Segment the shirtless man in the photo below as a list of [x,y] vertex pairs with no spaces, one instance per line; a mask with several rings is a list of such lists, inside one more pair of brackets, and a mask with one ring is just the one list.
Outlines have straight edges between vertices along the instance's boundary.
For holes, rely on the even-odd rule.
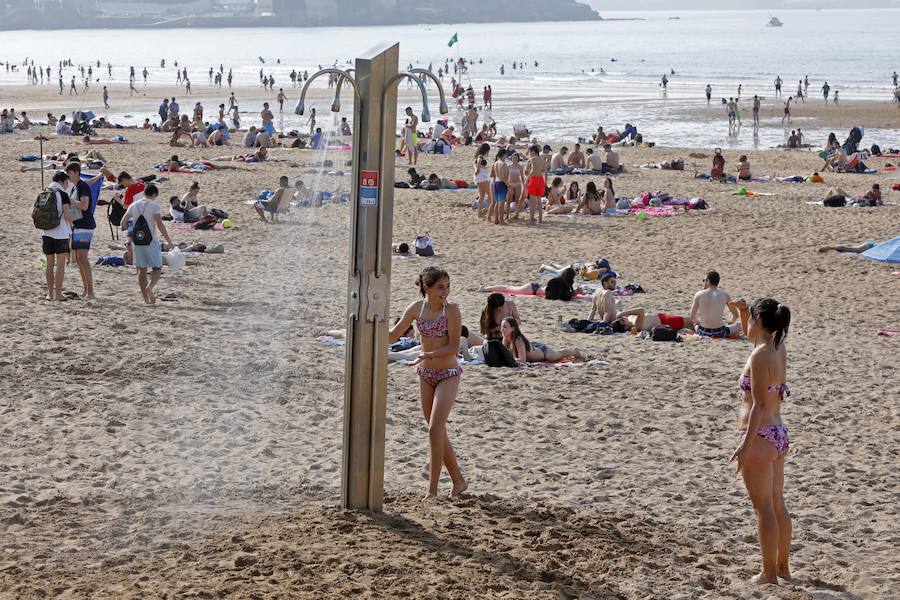
[[265,101],[261,113],[262,125],[261,129],[271,136],[274,136],[275,130],[273,123],[274,115],[269,107],[269,103]]
[[[695,294],[689,319],[695,326],[695,330],[701,337],[727,338],[732,337],[741,331],[738,312],[736,308],[727,304],[732,300],[728,293],[718,288],[720,277],[716,271],[709,271],[704,279],[704,289]],[[727,326],[722,317],[726,307],[731,311],[732,319]]]
[[[529,147],[529,157],[524,169],[523,175],[526,182],[526,195],[529,208],[529,223],[534,225],[537,214],[538,222],[542,222],[542,199],[545,194],[546,181],[544,175],[546,168],[545,161],[538,146],[536,144]],[[518,219],[521,201],[517,205],[514,220]]]
[[404,126],[404,140],[407,150],[408,164],[413,165],[417,165],[418,151],[415,142],[415,135],[419,121],[418,117],[414,113],[412,107],[406,107],[405,112],[407,114]]
[[789,124],[793,122],[792,121],[790,109],[790,105],[794,97],[789,97],[787,101],[786,101],[784,105],[783,116],[781,123],[784,124],[785,119],[787,119]]
[[286,96],[283,90],[283,88],[280,88],[277,96],[277,100],[279,104],[279,112],[283,114],[283,109],[284,101],[286,100]]
[[592,148],[588,148],[586,158],[586,166],[589,171],[599,174],[601,172],[602,168],[603,161],[599,155],[600,154],[595,154]]
[[753,116],[753,122],[754,126],[759,127],[759,117],[760,105],[761,103],[758,95],[754,95],[753,102],[752,112]]
[[559,151],[551,156],[549,166],[550,171],[555,172],[561,169],[566,170],[566,157],[568,153],[568,147],[562,146]]
[[501,148],[497,153],[497,158],[491,167],[490,176],[492,181],[491,190],[491,197],[492,201],[488,213],[488,221],[490,221],[492,216],[493,209],[494,224],[505,224],[508,217],[508,206],[507,202],[508,192],[509,167],[506,161],[507,151]]
[[606,271],[600,277],[601,289],[596,292],[592,301],[592,307],[589,318],[590,322],[594,320],[595,316],[599,316],[600,321],[611,326],[618,321],[626,322],[628,317],[644,314],[642,309],[635,309],[624,311],[618,311],[616,305],[614,293],[617,285],[616,274],[611,271]]
[[569,156],[567,162],[567,167],[574,168],[585,169],[585,156],[581,149],[581,145],[578,143],[576,143],[573,152]]
[[620,155],[614,150],[612,148],[611,144],[607,143],[603,146],[605,153],[602,167],[602,171],[604,174],[611,173],[617,173],[621,171]]
[[663,325],[668,326],[677,332],[683,329],[693,330],[694,325],[690,317],[666,313],[649,313],[644,309],[639,308],[631,310],[634,314],[626,318],[629,326],[637,328],[640,331],[652,331],[654,327]]

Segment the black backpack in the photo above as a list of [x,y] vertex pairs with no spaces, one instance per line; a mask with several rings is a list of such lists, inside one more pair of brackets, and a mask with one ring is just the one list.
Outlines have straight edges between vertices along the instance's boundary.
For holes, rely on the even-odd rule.
[[823,205],[827,207],[844,207],[846,204],[846,199],[844,196],[836,195],[835,196],[831,196],[823,200]]
[[[39,194],[33,205],[32,217],[35,227],[44,231],[51,230],[59,226],[62,216],[57,209],[56,198],[56,190],[48,189],[39,193]],[[65,192],[59,191],[60,194],[67,196]]]
[[134,224],[132,232],[132,239],[134,244],[140,246],[149,246],[152,240],[152,233],[148,223],[143,214],[140,214]]
[[651,333],[651,340],[668,342],[679,341],[678,332],[666,325],[659,325],[652,328]]

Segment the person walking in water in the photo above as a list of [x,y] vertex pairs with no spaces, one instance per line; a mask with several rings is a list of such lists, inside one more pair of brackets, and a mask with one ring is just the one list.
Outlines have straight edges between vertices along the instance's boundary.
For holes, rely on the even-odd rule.
[[461,473],[456,454],[448,436],[446,423],[455,402],[461,381],[462,369],[458,366],[457,356],[461,331],[461,314],[458,305],[446,302],[450,292],[450,277],[443,268],[432,266],[423,270],[416,282],[423,299],[409,304],[403,316],[390,331],[388,343],[396,343],[414,322],[421,338],[421,352],[415,361],[417,373],[420,379],[420,397],[423,414],[428,425],[429,449],[429,473],[426,500],[437,498],[441,469],[445,466],[453,484],[450,496],[459,496],[467,490],[468,485]]
[[711,102],[711,99],[712,89],[710,84],[707,84],[705,91],[708,106]]
[[777,584],[778,578],[790,580],[789,556],[791,547],[792,527],[791,518],[784,499],[784,466],[790,443],[788,431],[781,419],[780,410],[785,398],[791,394],[786,382],[787,355],[784,343],[790,325],[791,313],[787,306],[771,298],[756,300],[752,307],[740,299],[730,303],[728,307],[739,312],[743,333],[753,343],[754,348],[738,381],[738,387],[742,395],[739,416],[740,443],[730,458],[737,463],[737,472],[742,475],[747,492],[756,514],[759,543],[762,551],[762,570],[750,580],[755,584]]
[[781,123],[784,124],[785,119],[787,119],[789,125],[792,123],[792,119],[790,110],[790,106],[793,99],[792,97],[789,97],[787,101],[784,103],[783,116]]
[[775,90],[775,96],[777,97],[781,97],[782,93],[781,95],[782,80],[780,76],[781,75],[777,76],[774,82]]
[[108,93],[107,86],[103,86],[102,95],[102,97],[105,109],[109,110],[109,106],[108,101],[109,97]]
[[825,81],[823,87],[822,85],[822,89],[824,100],[824,102],[827,104],[829,96],[830,90],[831,89],[827,81]]

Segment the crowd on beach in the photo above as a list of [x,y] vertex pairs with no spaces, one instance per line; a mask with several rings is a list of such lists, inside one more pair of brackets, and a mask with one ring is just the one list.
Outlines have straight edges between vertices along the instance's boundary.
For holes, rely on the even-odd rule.
[[[556,348],[527,337],[520,310],[511,295],[567,302],[582,298],[591,300],[586,316],[555,324],[559,330],[610,335],[630,333],[662,340],[686,337],[750,340],[754,347],[739,377],[741,435],[733,456],[757,515],[763,566],[754,581],[767,584],[790,578],[791,520],[784,499],[784,465],[789,446],[788,432],[780,417],[781,402],[791,394],[786,384],[787,357],[785,342],[791,319],[789,308],[770,297],[751,302],[734,298],[720,287],[720,274],[709,269],[687,315],[622,305],[618,299],[640,286],[622,288],[608,260],[540,267],[555,274],[546,284],[532,282],[519,286],[484,286],[488,295],[476,327],[465,327],[459,306],[450,302],[450,274],[437,266],[424,269],[416,282],[422,299],[410,304],[389,332],[390,351],[416,365],[429,441],[428,499],[436,496],[443,467],[451,476],[453,497],[469,489],[447,432],[447,422],[464,374],[457,356],[476,357],[492,366],[524,367],[538,363],[584,360],[586,354],[576,347]],[[529,224],[540,224],[547,215],[581,214],[594,216],[664,206],[662,195],[631,200],[617,196],[613,179],[627,169],[618,149],[624,146],[651,147],[632,123],[608,134],[601,126],[588,138],[556,149],[538,142],[524,126],[514,126],[512,136],[499,135],[493,119],[479,127],[473,86],[464,87],[456,78],[466,74],[466,62],[446,63],[437,70],[441,80],[452,71],[451,89],[465,115],[459,132],[443,121],[424,133],[411,107],[407,108],[397,152],[409,158],[411,186],[423,190],[474,189],[476,215],[497,226],[520,220],[526,210]],[[66,265],[77,265],[86,301],[95,298],[89,254],[97,224],[95,216],[101,184],[112,189],[117,228],[125,233],[122,262],[136,267],[142,301],[155,305],[163,266],[191,249],[174,242],[167,222],[229,226],[228,215],[202,204],[199,182],[192,182],[183,195],[170,196],[166,212],[156,173],[136,178],[124,171],[115,174],[97,149],[57,157],[50,186],[38,196],[31,216],[41,233],[48,301],[62,301],[79,296],[63,291]],[[210,147],[240,145],[242,153],[186,162],[174,155],[156,167],[162,172],[233,168],[229,163],[255,163],[269,160],[269,149],[277,146],[321,149],[327,143],[314,109],[309,112],[306,132],[279,136],[274,124],[275,112],[267,101],[259,112],[259,123],[244,131],[234,91],[210,119],[200,101],[185,113],[174,96],[165,97],[158,107],[158,124],[147,119],[141,128],[167,134],[170,147]],[[475,147],[469,180],[420,175],[415,169],[419,152],[445,153],[461,146]],[[273,192],[252,204],[261,221],[273,224],[291,204],[309,204],[310,192],[303,183],[281,175]],[[822,171],[849,172],[859,164],[862,132],[852,132],[848,142],[827,141]],[[81,136],[90,143],[96,129],[121,128],[79,112],[72,117],[48,115],[47,122],[61,136]],[[3,112],[2,125],[25,131],[33,125],[26,113]],[[726,180],[725,158],[718,148],[713,157],[711,179]],[[233,81],[232,72],[209,68],[210,84],[218,88]],[[750,162],[745,155],[738,160],[737,181],[752,181]],[[725,101],[731,127],[740,125],[738,99]],[[565,176],[598,176],[602,181],[588,181],[583,192],[577,181],[563,182]],[[883,201],[877,183],[863,197],[875,206]],[[260,83],[274,93],[275,79],[260,69]],[[482,90],[483,108],[491,109],[493,91],[489,85]],[[29,66],[28,76],[50,79],[51,71]],[[309,76],[294,69],[289,80],[294,88]],[[187,68],[180,68],[176,81],[190,90]],[[281,114],[286,96],[280,88],[274,100]],[[339,136],[353,134],[345,118],[339,125]],[[799,128],[792,135],[792,148],[804,144]],[[86,92],[94,67],[84,70]],[[758,124],[758,95],[754,101],[754,124]],[[96,176],[85,173],[86,167],[100,168]],[[69,93],[79,93],[73,76]],[[137,74],[132,66],[130,76],[132,90]],[[706,208],[700,202],[683,208]],[[784,115],[790,116],[788,97]]]

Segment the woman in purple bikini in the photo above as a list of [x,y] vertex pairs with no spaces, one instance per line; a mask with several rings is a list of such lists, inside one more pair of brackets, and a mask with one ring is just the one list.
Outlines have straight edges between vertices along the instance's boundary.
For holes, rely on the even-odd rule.
[[415,362],[420,381],[420,390],[422,409],[428,425],[430,452],[429,482],[427,498],[436,498],[442,465],[445,465],[453,483],[451,496],[458,496],[467,490],[467,483],[461,474],[457,459],[446,430],[446,423],[458,392],[462,370],[458,365],[457,356],[461,331],[461,317],[458,305],[446,303],[450,290],[450,278],[446,271],[438,267],[428,267],[419,276],[416,283],[424,300],[414,302],[408,306],[403,316],[390,330],[389,344],[397,341],[414,321],[421,338],[421,352]]
[[731,461],[737,461],[737,472],[741,473],[757,517],[758,532],[763,561],[763,570],[750,581],[757,584],[777,583],[778,577],[790,580],[789,559],[792,527],[789,513],[784,500],[784,465],[789,446],[788,430],[781,421],[780,410],[784,397],[791,394],[785,382],[787,355],[783,341],[788,332],[791,316],[788,307],[770,298],[758,299],[751,307],[742,299],[728,303],[740,313],[743,334],[755,344],[739,381],[739,388],[742,394],[739,422],[741,441],[731,457]]

